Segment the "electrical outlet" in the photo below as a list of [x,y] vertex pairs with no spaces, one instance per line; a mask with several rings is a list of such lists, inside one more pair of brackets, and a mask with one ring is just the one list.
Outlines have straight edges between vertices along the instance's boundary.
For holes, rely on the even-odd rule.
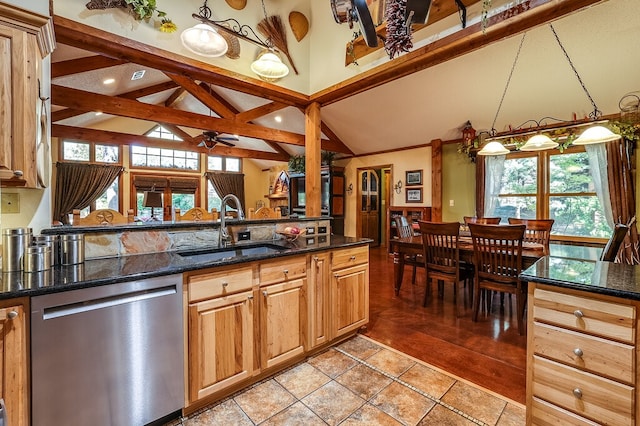
[[0,212],[4,214],[5,213],[20,213],[20,197],[18,193],[4,193],[0,195]]
[[245,241],[250,240],[250,231],[240,231],[238,234],[238,240],[241,241]]
[[454,200],[452,199],[449,200],[449,205],[450,207],[454,207],[455,205]]

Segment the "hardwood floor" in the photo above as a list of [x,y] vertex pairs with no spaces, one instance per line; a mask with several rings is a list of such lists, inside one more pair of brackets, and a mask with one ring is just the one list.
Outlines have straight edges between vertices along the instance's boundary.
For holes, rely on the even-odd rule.
[[370,322],[364,334],[373,339],[440,368],[454,375],[479,385],[517,402],[525,403],[526,355],[526,335],[518,335],[514,299],[510,306],[507,297],[504,309],[500,310],[500,298],[495,296],[490,314],[481,314],[478,322],[473,322],[471,316],[471,303],[465,290],[465,306],[461,306],[456,317],[452,285],[445,285],[443,299],[437,296],[437,285],[432,285],[432,297],[426,308],[422,306],[425,288],[423,271],[419,267],[415,285],[411,285],[410,266],[405,270],[404,279],[399,296],[393,294],[393,260],[384,247],[371,248],[370,257]]

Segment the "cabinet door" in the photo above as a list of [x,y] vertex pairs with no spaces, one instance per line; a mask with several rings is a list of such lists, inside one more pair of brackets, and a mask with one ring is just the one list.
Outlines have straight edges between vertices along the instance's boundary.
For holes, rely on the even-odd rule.
[[327,342],[330,338],[329,331],[329,253],[322,253],[310,256],[309,278],[308,291],[309,323],[309,340],[308,344],[310,349]]
[[21,304],[0,309],[0,364],[3,368],[0,368],[0,397],[4,400],[9,425],[28,425],[28,418],[27,386],[26,379],[27,375],[26,342],[26,330],[24,308]]
[[331,306],[334,311],[332,317],[332,339],[352,331],[368,323],[369,319],[369,277],[368,264],[365,264],[344,269],[334,271],[331,280]]
[[189,305],[189,398],[192,402],[250,377],[253,371],[253,344],[254,340],[253,323],[253,292],[244,292],[234,295],[221,297]]
[[304,292],[306,285],[306,277],[260,288],[261,296],[261,311],[260,315],[261,339],[261,367],[264,369],[272,367],[288,360],[304,352],[304,328],[306,324],[305,318],[306,314]]

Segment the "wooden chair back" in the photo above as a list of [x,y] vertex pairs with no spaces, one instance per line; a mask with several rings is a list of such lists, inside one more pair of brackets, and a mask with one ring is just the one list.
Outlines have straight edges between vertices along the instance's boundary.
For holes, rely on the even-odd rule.
[[188,210],[183,214],[181,214],[181,210],[177,208],[175,210],[175,220],[178,221],[211,221],[219,219],[219,214],[215,208],[213,208],[210,213],[204,209],[200,207],[195,207]]
[[530,219],[508,218],[509,224],[518,225],[525,225],[526,227],[524,238],[524,242],[531,242],[541,244],[544,246],[544,254],[549,256],[550,248],[549,250],[550,238],[554,219]]
[[73,225],[75,226],[82,225],[80,226],[95,225],[107,225],[124,224],[133,222],[134,218],[133,209],[128,209],[128,215],[124,215],[117,211],[112,209],[98,209],[90,212],[90,214],[83,218],[80,217],[80,210],[75,209],[72,211],[73,215]]
[[400,238],[412,237],[414,234],[414,230],[411,223],[406,216],[398,216],[395,218],[396,224],[397,233]]
[[249,209],[248,215],[248,219],[264,219],[281,218],[281,212],[279,208],[275,209],[267,207],[262,207],[256,210],[252,208]]
[[460,226],[458,222],[448,223],[441,223],[422,221],[418,221],[423,244],[423,250],[426,267],[432,270],[449,276],[449,278],[455,278],[459,277],[459,255],[458,242]]
[[478,217],[464,216],[464,224],[468,224],[472,223],[475,224],[496,225],[500,223],[501,219],[500,217],[484,217],[480,218]]
[[628,225],[622,224],[616,224],[612,235],[609,240],[605,246],[601,255],[600,260],[603,261],[614,262],[617,256],[619,250],[629,229]]

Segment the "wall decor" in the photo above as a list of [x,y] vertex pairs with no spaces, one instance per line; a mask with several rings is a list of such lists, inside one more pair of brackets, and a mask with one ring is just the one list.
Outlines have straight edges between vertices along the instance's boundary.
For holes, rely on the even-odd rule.
[[406,191],[406,202],[409,203],[422,203],[423,199],[423,189],[421,188],[407,188]]
[[422,170],[414,170],[410,171],[406,171],[406,186],[411,186],[422,185]]

